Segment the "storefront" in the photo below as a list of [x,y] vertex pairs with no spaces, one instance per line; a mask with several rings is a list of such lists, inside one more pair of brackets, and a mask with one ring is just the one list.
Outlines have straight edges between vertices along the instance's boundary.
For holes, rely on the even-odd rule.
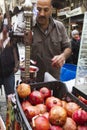
[[79,15],[75,16],[74,16],[67,18],[66,17],[63,21],[68,32],[69,35],[71,33],[69,32],[75,28],[79,30],[78,31],[81,33],[82,32],[83,22],[84,18],[84,14]]
[[86,11],[84,7],[78,7],[78,8],[71,10],[67,10],[66,12],[64,8],[64,12],[58,13],[58,17],[61,19],[62,16],[62,20],[66,27],[68,33],[70,36],[70,33],[74,26],[75,24],[78,28],[79,32],[83,31],[82,30],[84,17],[84,12]]

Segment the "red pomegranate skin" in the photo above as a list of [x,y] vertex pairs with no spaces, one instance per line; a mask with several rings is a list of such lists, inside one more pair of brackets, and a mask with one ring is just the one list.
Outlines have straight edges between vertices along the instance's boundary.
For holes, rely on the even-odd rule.
[[44,112],[46,113],[41,114],[49,120],[49,112]]
[[60,99],[53,96],[49,97],[48,97],[45,102],[46,107],[47,105],[47,109],[49,112],[51,108],[57,105],[58,106],[62,106],[62,103]]
[[78,126],[78,130],[87,130],[87,126]]
[[29,96],[29,100],[32,105],[35,105],[43,103],[44,101],[44,100],[42,95],[39,91],[35,90],[31,92]]
[[63,128],[59,126],[51,125],[50,130],[63,130]]
[[80,108],[78,104],[74,102],[68,102],[65,107],[66,110],[69,117],[72,117],[72,114],[77,110]]
[[65,124],[67,116],[67,112],[63,107],[59,106],[56,106],[52,107],[49,113],[49,120],[52,125],[64,126],[63,125]]
[[75,121],[70,117],[67,117],[66,121],[63,127],[63,130],[77,130],[77,126]]
[[78,125],[85,125],[83,124],[87,123],[87,112],[84,110],[81,109],[77,110],[73,113],[72,118]]
[[26,107],[30,106],[31,104],[29,101],[25,100],[21,103],[21,104],[23,111],[27,108]]
[[42,94],[44,99],[46,99],[46,98],[51,96],[51,90],[46,87],[43,87],[39,90]]
[[47,118],[43,116],[39,116],[35,119],[34,120],[34,125],[36,126],[33,126],[33,130],[50,130],[50,124]]
[[35,106],[39,109],[40,113],[41,114],[45,113],[47,110],[46,105],[44,104],[38,104]]
[[87,99],[86,99],[81,96],[78,97],[80,101],[81,101],[87,105]]
[[25,114],[28,120],[30,120],[35,116],[39,114],[39,111],[36,106],[28,106],[30,107],[26,107],[24,111]]

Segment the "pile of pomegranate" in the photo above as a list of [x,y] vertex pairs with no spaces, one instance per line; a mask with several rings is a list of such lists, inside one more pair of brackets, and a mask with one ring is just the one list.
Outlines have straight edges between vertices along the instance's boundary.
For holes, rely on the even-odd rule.
[[39,90],[35,90],[31,91],[31,89],[30,85],[27,85],[23,83],[18,85],[17,90],[19,96],[22,100],[21,105],[26,117],[28,120],[31,126],[32,130],[87,130],[87,112],[81,108],[78,104],[71,100],[68,101],[63,99],[60,99],[56,97],[54,96],[56,95],[52,95],[52,91],[46,86],[43,87],[43,85]]

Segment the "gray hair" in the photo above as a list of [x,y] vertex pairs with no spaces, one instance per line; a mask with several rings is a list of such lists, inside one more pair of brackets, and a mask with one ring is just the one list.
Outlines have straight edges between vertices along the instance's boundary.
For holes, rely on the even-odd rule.
[[72,37],[77,34],[79,34],[79,31],[75,29],[75,31],[74,29],[71,33]]

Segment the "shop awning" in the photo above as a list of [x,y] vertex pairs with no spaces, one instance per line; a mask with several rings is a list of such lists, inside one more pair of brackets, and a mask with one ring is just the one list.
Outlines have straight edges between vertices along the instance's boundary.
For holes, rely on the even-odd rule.
[[84,14],[82,14],[80,15],[74,16],[66,18],[63,18],[62,21],[68,21],[70,18],[70,22],[73,23],[79,22],[83,22],[84,18]]
[[82,14],[80,15],[71,17],[70,21],[71,19],[71,22],[83,22],[84,18],[84,14]]

